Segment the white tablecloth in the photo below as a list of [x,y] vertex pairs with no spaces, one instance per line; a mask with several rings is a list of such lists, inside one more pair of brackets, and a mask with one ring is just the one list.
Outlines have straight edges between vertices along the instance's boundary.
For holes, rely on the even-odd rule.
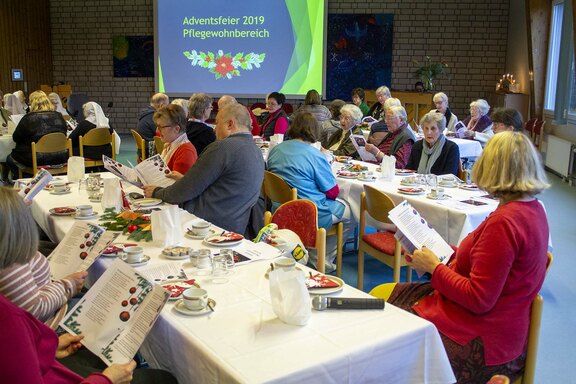
[[4,135],[0,136],[0,162],[4,162],[6,161],[6,157],[9,155],[16,144],[13,140],[11,135]]
[[[409,201],[432,226],[449,244],[458,245],[464,237],[478,226],[490,213],[496,209],[498,202],[485,199],[488,205],[478,206],[470,205],[464,209],[451,206],[453,202],[486,195],[484,191],[468,191],[457,188],[445,188],[445,193],[453,198],[445,200],[432,200],[427,198],[425,194],[419,195],[411,195],[401,194],[398,190],[402,177],[396,176],[393,181],[385,181],[381,179],[367,183],[389,195],[392,200],[397,204],[405,200]],[[348,202],[355,220],[359,221],[360,203],[360,196],[365,183],[355,179],[336,178],[341,192],[338,197]],[[334,173],[345,165],[336,161],[332,167]],[[377,165],[360,162],[353,162],[369,167],[373,171]]]
[[[314,311],[307,326],[290,326],[278,320],[271,309],[268,280],[264,277],[269,263],[260,261],[237,267],[227,284],[214,284],[209,277],[195,276],[187,262],[182,265],[189,275],[197,278],[199,283],[216,302],[215,312],[205,316],[187,317],[174,311],[172,302],[166,305],[140,350],[151,365],[171,371],[181,383],[259,383],[263,382],[294,383],[306,382],[323,383],[451,383],[455,380],[436,327],[427,321],[389,305],[382,311]],[[55,196],[43,190],[33,202],[32,211],[35,218],[44,229],[49,231],[55,240],[61,239],[74,222],[74,218],[49,216],[48,209],[58,206],[88,203],[86,191],[79,191],[73,186],[71,194]],[[149,243],[141,243],[153,264],[173,262],[159,256],[160,250]],[[99,258],[90,270],[90,275],[99,275],[110,262],[111,258]],[[349,297],[367,297],[365,293],[345,285],[342,292],[334,294]],[[184,244],[197,248],[202,246],[200,241],[185,239]],[[123,236],[119,241],[127,241]]]

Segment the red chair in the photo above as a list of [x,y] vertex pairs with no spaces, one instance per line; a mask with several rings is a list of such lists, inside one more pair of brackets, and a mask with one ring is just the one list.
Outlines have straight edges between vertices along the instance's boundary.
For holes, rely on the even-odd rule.
[[534,126],[538,120],[537,118],[532,118],[525,123],[525,129],[529,134],[531,137]]
[[250,106],[250,110],[253,110],[257,108],[264,109],[266,109],[266,105],[265,103],[257,102],[255,103],[254,103]]
[[532,129],[531,133],[530,133],[532,140],[532,141],[537,149],[540,149],[540,145],[541,147],[543,133],[545,122],[544,120],[537,120]]
[[325,228],[318,228],[318,214],[316,205],[311,200],[301,199],[289,201],[283,204],[277,209],[272,216],[269,211],[265,213],[265,225],[272,223],[277,224],[279,229],[290,229],[298,235],[306,248],[313,248],[317,249],[317,265],[316,269],[321,273],[325,272],[326,233]]
[[289,115],[293,113],[294,110],[292,104],[288,103],[284,103],[282,106],[282,110],[283,109],[285,113]]

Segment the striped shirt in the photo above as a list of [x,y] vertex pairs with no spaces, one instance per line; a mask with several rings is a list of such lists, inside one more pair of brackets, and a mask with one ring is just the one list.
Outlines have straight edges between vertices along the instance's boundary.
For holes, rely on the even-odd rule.
[[37,252],[35,256],[25,265],[15,264],[0,271],[0,293],[13,303],[18,306],[29,312],[41,321],[46,322],[55,316],[56,312],[66,307],[65,305],[75,292],[73,281],[65,279],[51,282],[49,264],[46,258],[41,253]]

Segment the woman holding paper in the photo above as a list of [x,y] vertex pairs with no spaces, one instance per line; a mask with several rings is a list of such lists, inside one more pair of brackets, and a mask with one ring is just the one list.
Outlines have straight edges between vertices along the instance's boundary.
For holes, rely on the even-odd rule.
[[340,126],[341,130],[331,136],[326,147],[336,156],[351,156],[355,159],[361,159],[351,139],[351,135],[355,134],[362,135],[362,131],[358,124],[360,123],[363,116],[362,111],[356,105],[350,104],[345,104],[340,111]]
[[416,170],[421,174],[435,174],[437,175],[450,174],[458,175],[460,157],[458,145],[451,141],[446,139],[443,133],[446,126],[446,120],[444,115],[435,111],[432,111],[424,115],[420,122],[424,135],[424,139],[416,141],[412,148],[410,158],[405,168]]
[[489,104],[484,99],[479,99],[470,103],[470,115],[462,122],[466,125],[467,129],[463,134],[464,138],[473,139],[479,141],[484,148],[487,142],[494,134],[492,130],[493,125],[492,121],[488,115],[490,108]]
[[166,163],[169,169],[182,175],[186,174],[190,168],[196,161],[198,157],[195,147],[188,139],[186,133],[186,118],[183,110],[179,105],[171,104],[157,110],[154,114],[153,118],[161,139],[164,143],[164,147],[161,156]]
[[541,288],[546,273],[549,230],[544,209],[535,196],[549,187],[539,155],[527,136],[517,132],[505,132],[492,137],[472,171],[472,178],[479,187],[500,200],[498,208],[475,230],[462,241],[451,263],[443,265],[432,251],[424,247],[405,257],[412,268],[431,274],[431,283],[399,284],[394,287],[388,301],[433,322],[440,332],[454,371],[459,382],[484,383],[495,373],[504,374],[512,380],[521,372],[525,362],[531,303]]

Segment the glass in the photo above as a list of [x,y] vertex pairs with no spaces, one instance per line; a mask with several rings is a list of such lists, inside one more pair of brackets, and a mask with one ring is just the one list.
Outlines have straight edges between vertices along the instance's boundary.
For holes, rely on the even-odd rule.
[[[195,262],[191,262],[196,266],[196,273],[199,275],[210,275],[212,272],[211,251],[208,249],[200,249],[197,253],[195,258]],[[191,258],[193,257],[191,254]]]
[[428,185],[432,189],[436,189],[437,185],[437,175],[433,174],[427,174],[426,177],[426,181]]
[[226,277],[229,273],[228,266],[228,255],[219,254],[212,256],[212,283],[223,284],[228,282],[228,278]]
[[234,255],[234,251],[231,249],[223,249],[220,251],[220,255],[224,256],[226,260],[227,268],[228,273],[231,274],[234,272],[235,262]]
[[90,191],[99,191],[100,189],[100,179],[99,177],[89,176],[86,182],[87,184],[87,190]]

